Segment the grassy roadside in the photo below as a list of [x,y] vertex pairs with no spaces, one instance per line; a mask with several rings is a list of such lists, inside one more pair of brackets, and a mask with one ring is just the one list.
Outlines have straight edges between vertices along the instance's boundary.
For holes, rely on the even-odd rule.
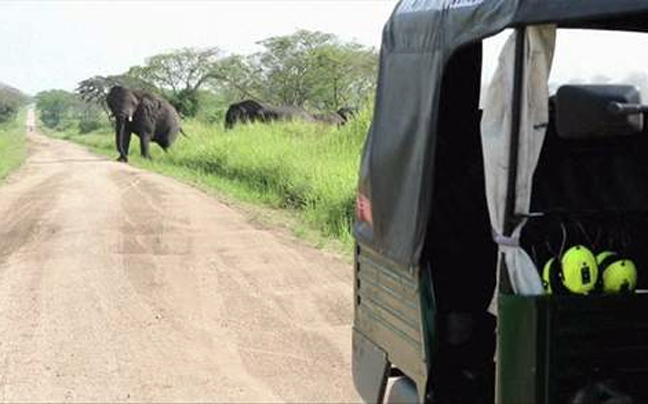
[[[269,125],[244,125],[227,132],[219,126],[209,125],[196,121],[184,121],[183,127],[190,137],[180,137],[169,153],[163,153],[158,147],[153,148],[153,162],[140,158],[137,137],[131,144],[131,164],[187,182],[209,192],[215,193],[226,202],[271,208],[263,210],[252,209],[262,223],[278,224],[319,247],[331,249],[348,256],[351,251],[352,239],[350,230],[353,214],[358,162],[369,121],[368,111],[347,126],[339,128],[301,123],[280,123]],[[46,133],[82,144],[98,153],[116,157],[113,134],[105,129],[82,136],[73,130]]]
[[0,181],[4,179],[10,172],[19,167],[26,157],[25,129],[24,124],[25,118],[25,112],[23,109],[18,115],[15,120],[0,124]]

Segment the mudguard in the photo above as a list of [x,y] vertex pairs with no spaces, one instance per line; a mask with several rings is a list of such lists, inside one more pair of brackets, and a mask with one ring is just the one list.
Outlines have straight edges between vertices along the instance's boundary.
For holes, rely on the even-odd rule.
[[387,354],[376,345],[368,339],[354,327],[352,339],[353,348],[352,367],[355,387],[358,392],[364,401],[368,403],[377,403],[382,402],[385,392],[389,368],[390,366],[387,358]]

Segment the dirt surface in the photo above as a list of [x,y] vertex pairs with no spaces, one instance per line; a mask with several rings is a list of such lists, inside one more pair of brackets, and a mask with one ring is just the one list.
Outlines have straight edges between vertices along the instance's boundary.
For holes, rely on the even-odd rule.
[[358,401],[350,373],[350,324],[352,316],[352,268],[347,264],[278,233],[256,228],[240,213],[197,190],[173,180],[99,157],[76,145],[29,132],[30,157],[0,188],[0,401],[184,401],[328,401],[343,402]]

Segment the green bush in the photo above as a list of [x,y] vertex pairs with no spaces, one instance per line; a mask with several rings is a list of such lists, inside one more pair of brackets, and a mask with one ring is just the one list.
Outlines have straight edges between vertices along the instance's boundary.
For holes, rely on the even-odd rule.
[[80,110],[78,113],[79,118],[78,123],[78,129],[80,134],[85,134],[102,129],[107,129],[111,124],[103,110],[97,104],[81,103]]
[[3,123],[11,121],[15,119],[21,107],[25,105],[29,100],[27,96],[18,90],[0,83],[0,123]]
[[169,101],[175,108],[180,115],[184,117],[195,117],[199,109],[199,103],[198,96],[196,91],[183,89],[176,94],[168,96]]
[[6,99],[0,98],[0,122],[6,122],[16,117],[16,115],[20,107],[20,105],[16,100],[12,99]]
[[74,118],[73,113],[78,101],[75,95],[63,90],[49,90],[37,94],[36,99],[37,101],[36,106],[39,113],[40,119],[45,126],[52,129],[67,129],[69,125],[69,121]]

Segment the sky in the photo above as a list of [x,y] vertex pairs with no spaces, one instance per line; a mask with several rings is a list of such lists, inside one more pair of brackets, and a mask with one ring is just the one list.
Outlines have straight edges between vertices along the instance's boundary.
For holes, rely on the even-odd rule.
[[14,1],[0,0],[0,81],[32,94],[51,88],[74,89],[79,81],[95,75],[120,74],[133,65],[142,65],[146,58],[160,52],[186,47],[206,47],[217,46],[229,53],[251,53],[259,49],[255,43],[271,36],[291,34],[298,29],[318,30],[338,35],[341,39],[379,48],[382,28],[398,1],[392,0],[226,0],[181,1],[161,0],[135,1],[116,0],[110,1],[42,1],[28,0]]
[[[341,39],[379,48],[382,28],[398,0],[112,0],[0,0],[0,81],[32,94],[55,87],[73,91],[79,81],[92,76],[124,73],[130,66],[143,64],[148,56],[183,47],[218,47],[229,53],[251,53],[260,49],[255,43],[271,36],[291,34],[298,29],[318,30],[338,35]],[[604,33],[561,31],[558,36],[556,53],[551,80],[555,82],[586,81],[596,76],[606,76],[618,81],[635,71],[648,72],[648,34]],[[490,76],[496,64],[499,51],[509,33],[505,32],[485,42],[484,77]]]
[[[559,29],[556,36],[556,43],[551,71],[550,82],[558,83],[577,82],[588,82],[605,78],[614,81],[624,81],[631,73],[640,72],[648,74],[648,34],[625,32],[587,30]],[[506,40],[513,33],[510,28],[484,41],[484,77],[490,76],[496,67],[497,57]]]

